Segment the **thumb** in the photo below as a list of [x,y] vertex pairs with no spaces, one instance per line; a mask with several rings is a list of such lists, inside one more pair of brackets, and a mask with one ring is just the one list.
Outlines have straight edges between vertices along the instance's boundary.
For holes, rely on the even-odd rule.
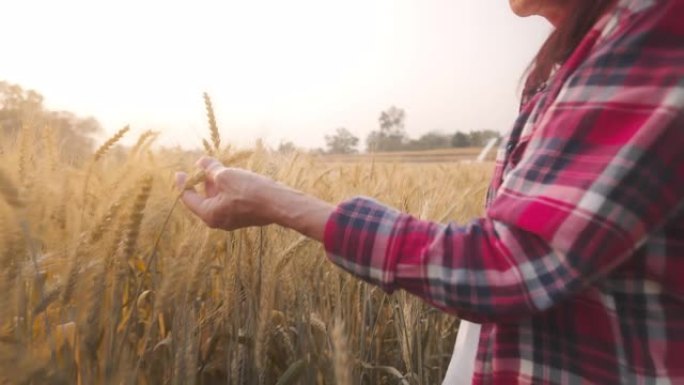
[[183,190],[185,186],[185,182],[187,179],[187,174],[184,172],[176,172],[175,175],[175,184],[176,188],[180,191],[184,191]]
[[184,205],[194,214],[206,222],[208,215],[208,211],[205,202],[208,199],[201,195],[193,188],[184,191],[181,196],[181,199]]

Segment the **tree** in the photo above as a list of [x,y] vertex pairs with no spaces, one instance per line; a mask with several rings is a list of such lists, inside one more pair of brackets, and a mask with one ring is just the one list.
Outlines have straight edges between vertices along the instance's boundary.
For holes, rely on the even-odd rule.
[[479,130],[477,131],[471,131],[469,134],[470,142],[470,146],[479,147],[484,147],[488,143],[490,139],[499,137],[499,133],[495,131],[491,130]]
[[285,154],[289,154],[293,153],[298,150],[297,149],[293,142],[289,141],[281,141],[278,147],[277,151],[280,153]]
[[367,138],[366,143],[368,152],[381,151],[398,151],[403,149],[408,140],[407,136],[404,129],[406,114],[404,110],[391,105],[389,109],[382,111],[378,120],[380,128],[376,131],[372,131]]
[[458,131],[453,135],[451,142],[452,147],[458,148],[469,147],[472,145],[469,135]]
[[[103,130],[100,125],[94,118],[82,118],[65,111],[50,111],[43,106],[43,96],[32,90],[25,90],[21,86],[2,81],[0,81],[0,143],[14,143],[23,125],[26,129],[33,130],[37,138],[47,138],[41,131],[47,127],[53,131],[54,144],[60,148],[62,154],[68,154],[70,160],[75,161],[86,158],[93,149],[93,140],[90,136]],[[37,143],[38,151],[42,151],[44,143]]]
[[43,97],[35,91],[29,90],[25,90],[18,85],[0,81],[0,133],[4,137],[12,137],[17,133],[20,128],[23,121],[27,121],[29,117],[35,120],[43,111]]
[[427,133],[423,135],[419,138],[411,141],[406,145],[406,150],[417,151],[434,149],[447,148],[451,147],[451,142],[452,136],[448,134],[444,134],[439,132],[432,131]]
[[357,147],[359,142],[359,138],[352,134],[350,131],[343,127],[336,128],[335,134],[325,136],[326,145],[327,149],[327,153],[334,154],[349,154],[358,152]]
[[400,134],[404,132],[405,115],[406,115],[404,110],[396,107],[392,106],[386,110],[381,112],[379,119],[380,126],[380,130],[388,134]]
[[369,133],[366,139],[366,151],[370,153],[380,151],[384,151],[384,147],[385,139],[381,131],[375,130]]

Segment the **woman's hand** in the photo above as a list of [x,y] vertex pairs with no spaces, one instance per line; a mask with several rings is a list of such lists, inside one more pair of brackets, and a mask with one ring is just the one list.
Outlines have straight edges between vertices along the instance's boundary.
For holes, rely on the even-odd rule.
[[[216,159],[204,157],[197,162],[197,166],[205,172],[205,195],[200,194],[193,187],[182,192],[182,200],[187,207],[210,227],[231,230],[254,226],[263,226],[271,224],[277,224],[288,227],[317,240],[322,241],[325,225],[334,208],[329,204],[287,187],[268,178],[245,170],[225,167]],[[179,171],[176,175],[176,185],[181,190],[185,188],[186,174]]]
[[[210,227],[231,230],[245,227],[269,225],[273,222],[265,203],[269,203],[263,193],[274,189],[275,182],[263,176],[244,170],[224,167],[217,159],[205,157],[197,161],[197,166],[203,170],[205,175],[205,196],[201,195],[193,188],[186,189],[182,195],[182,200],[187,207]],[[176,176],[176,184],[179,189],[184,189],[187,174],[178,172]]]

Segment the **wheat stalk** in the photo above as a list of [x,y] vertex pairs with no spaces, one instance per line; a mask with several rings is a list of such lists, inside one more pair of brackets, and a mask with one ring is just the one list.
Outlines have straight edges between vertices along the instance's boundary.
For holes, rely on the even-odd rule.
[[332,330],[332,340],[334,352],[334,369],[336,385],[352,385],[352,361],[350,355],[346,337],[344,332],[344,328],[343,324],[340,320],[336,320]]
[[24,208],[24,203],[20,196],[19,191],[14,184],[9,176],[0,168],[0,193],[3,197],[6,203],[11,206],[17,208]]
[[[110,355],[108,363],[112,363],[112,354],[118,363],[119,356],[122,348],[115,348],[114,335],[121,314],[123,309],[123,296],[128,292],[128,296],[137,298],[141,293],[133,292],[132,288],[127,289],[123,286],[126,275],[129,260],[133,257],[138,239],[146,205],[151,193],[153,178],[147,174],[139,183],[139,189],[129,213],[124,229],[124,234],[118,249],[117,265],[112,293],[112,321],[110,331]],[[132,306],[130,311],[132,318],[136,316],[136,307]],[[126,322],[124,331],[124,335],[127,333],[130,322]],[[122,346],[121,342],[118,346]]]

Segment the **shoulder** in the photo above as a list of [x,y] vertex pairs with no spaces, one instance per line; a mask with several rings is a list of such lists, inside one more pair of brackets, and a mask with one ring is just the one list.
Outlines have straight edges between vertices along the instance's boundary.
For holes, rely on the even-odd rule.
[[566,81],[556,104],[587,107],[592,104],[615,106],[656,108],[665,107],[681,109],[684,105],[684,0],[621,0],[612,13],[605,17],[600,28],[593,32],[600,35],[593,49],[586,59]]
[[684,26],[680,21],[674,25],[668,25],[667,20],[681,20],[684,2],[680,0],[618,0],[612,11],[603,18],[606,19],[597,24],[603,38],[608,40],[615,35],[634,35],[652,29],[659,29],[677,27],[680,31]]

